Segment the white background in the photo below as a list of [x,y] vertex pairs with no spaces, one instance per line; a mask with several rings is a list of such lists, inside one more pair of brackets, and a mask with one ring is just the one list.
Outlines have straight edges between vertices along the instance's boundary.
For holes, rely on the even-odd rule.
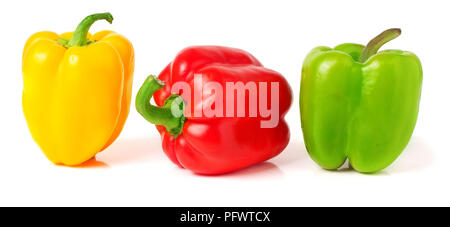
[[[0,123],[0,205],[59,205],[190,206],[333,206],[450,205],[450,163],[448,130],[450,126],[449,95],[449,28],[450,18],[448,1],[380,1],[241,1],[77,1],[77,5],[69,2],[40,0],[36,1],[2,1],[0,8],[0,68],[1,72],[0,93],[1,100]],[[290,144],[282,154],[267,162],[227,175],[211,177],[199,176],[178,168],[163,155],[158,132],[138,114],[133,107],[122,134],[112,146],[97,156],[97,160],[78,168],[55,166],[46,159],[30,136],[21,108],[22,79],[21,70],[21,58],[23,45],[29,36],[41,30],[50,30],[60,33],[74,30],[79,21],[89,14],[110,11],[115,17],[113,24],[98,22],[92,27],[91,32],[107,29],[115,30],[130,39],[135,47],[136,61],[133,97],[147,75],[159,73],[182,48],[192,45],[221,45],[242,48],[253,54],[267,67],[280,72],[289,80],[296,98],[287,117],[292,134]],[[350,171],[333,172],[322,170],[308,157],[303,142],[299,117],[298,98],[302,60],[313,47],[320,45],[334,46],[345,42],[366,43],[381,31],[392,27],[401,27],[404,34],[382,48],[404,49],[416,53],[422,61],[424,72],[423,90],[419,118],[413,137],[405,151],[392,166],[376,174],[366,175]]]

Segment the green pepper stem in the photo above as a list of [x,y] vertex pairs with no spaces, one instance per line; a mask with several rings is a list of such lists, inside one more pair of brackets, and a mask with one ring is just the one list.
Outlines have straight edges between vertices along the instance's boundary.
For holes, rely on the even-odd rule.
[[109,13],[97,13],[99,14],[94,14],[90,15],[83,19],[77,27],[71,39],[69,40],[68,45],[69,47],[78,46],[82,46],[87,44],[87,35],[89,30],[93,23],[94,23],[99,20],[105,20],[109,22],[111,24],[113,20],[113,16]]
[[145,81],[138,92],[136,99],[136,108],[139,113],[148,121],[153,124],[158,125],[164,126],[169,133],[176,138],[182,131],[183,125],[185,121],[184,112],[185,105],[183,99],[178,95],[174,94],[165,100],[164,106],[162,107],[155,106],[150,103],[151,98],[156,91],[164,87],[164,82],[152,75],[150,75]]
[[359,62],[364,62],[369,59],[372,55],[376,54],[381,47],[382,46],[388,42],[398,37],[401,33],[401,29],[397,28],[392,28],[383,32],[374,38],[367,44],[362,53],[359,59]]

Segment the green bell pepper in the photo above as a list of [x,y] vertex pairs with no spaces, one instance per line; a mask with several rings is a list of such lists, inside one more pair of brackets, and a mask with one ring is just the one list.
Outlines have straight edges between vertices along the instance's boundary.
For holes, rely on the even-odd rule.
[[421,64],[417,56],[410,52],[398,50],[386,50],[378,52],[379,48],[384,44],[400,35],[400,29],[389,29],[370,41],[367,46],[355,44],[341,44],[334,48],[324,47],[317,47],[308,54],[303,64],[300,94],[300,111],[303,134],[306,147],[311,158],[323,168],[333,170],[342,166],[348,158],[352,168],[360,172],[367,173],[376,172],[385,168],[395,161],[407,145],[412,135],[418,115],[422,81],[422,69]]

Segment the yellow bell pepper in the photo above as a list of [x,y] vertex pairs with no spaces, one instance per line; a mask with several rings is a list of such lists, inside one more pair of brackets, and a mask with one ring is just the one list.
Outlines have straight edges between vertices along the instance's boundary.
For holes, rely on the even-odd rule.
[[119,135],[129,113],[134,65],[134,51],[131,43],[124,37],[112,31],[102,31],[91,36],[88,32],[91,25],[98,20],[106,20],[111,24],[113,19],[112,15],[107,13],[89,15],[81,22],[73,33],[65,33],[61,35],[51,32],[40,32],[33,35],[26,42],[23,53],[23,80],[24,86],[22,102],[24,114],[31,134],[49,160],[57,164],[71,165],[78,165],[92,158],[99,152],[108,147]]

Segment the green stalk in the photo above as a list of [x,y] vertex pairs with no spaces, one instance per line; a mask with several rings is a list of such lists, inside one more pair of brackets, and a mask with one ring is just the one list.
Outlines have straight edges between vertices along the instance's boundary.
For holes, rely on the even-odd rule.
[[181,97],[181,96],[173,94],[168,98],[166,99],[163,107],[155,106],[150,103],[151,98],[156,91],[164,87],[164,82],[152,75],[150,75],[143,84],[137,94],[136,99],[136,108],[139,113],[148,121],[153,124],[157,125],[161,125],[165,127],[168,132],[175,138],[181,134],[184,122],[185,122],[184,111],[185,104]]
[[97,14],[94,14],[90,15],[83,19],[77,27],[71,39],[67,42],[67,47],[79,46],[83,46],[88,44],[87,35],[89,30],[93,23],[94,23],[99,20],[105,20],[109,22],[111,24],[113,20],[113,16],[109,13],[101,13]]
[[364,62],[369,59],[372,55],[376,54],[381,47],[382,46],[388,42],[398,37],[401,33],[401,29],[397,28],[393,28],[385,31],[380,34],[374,38],[367,44],[362,53],[359,59],[359,62]]

